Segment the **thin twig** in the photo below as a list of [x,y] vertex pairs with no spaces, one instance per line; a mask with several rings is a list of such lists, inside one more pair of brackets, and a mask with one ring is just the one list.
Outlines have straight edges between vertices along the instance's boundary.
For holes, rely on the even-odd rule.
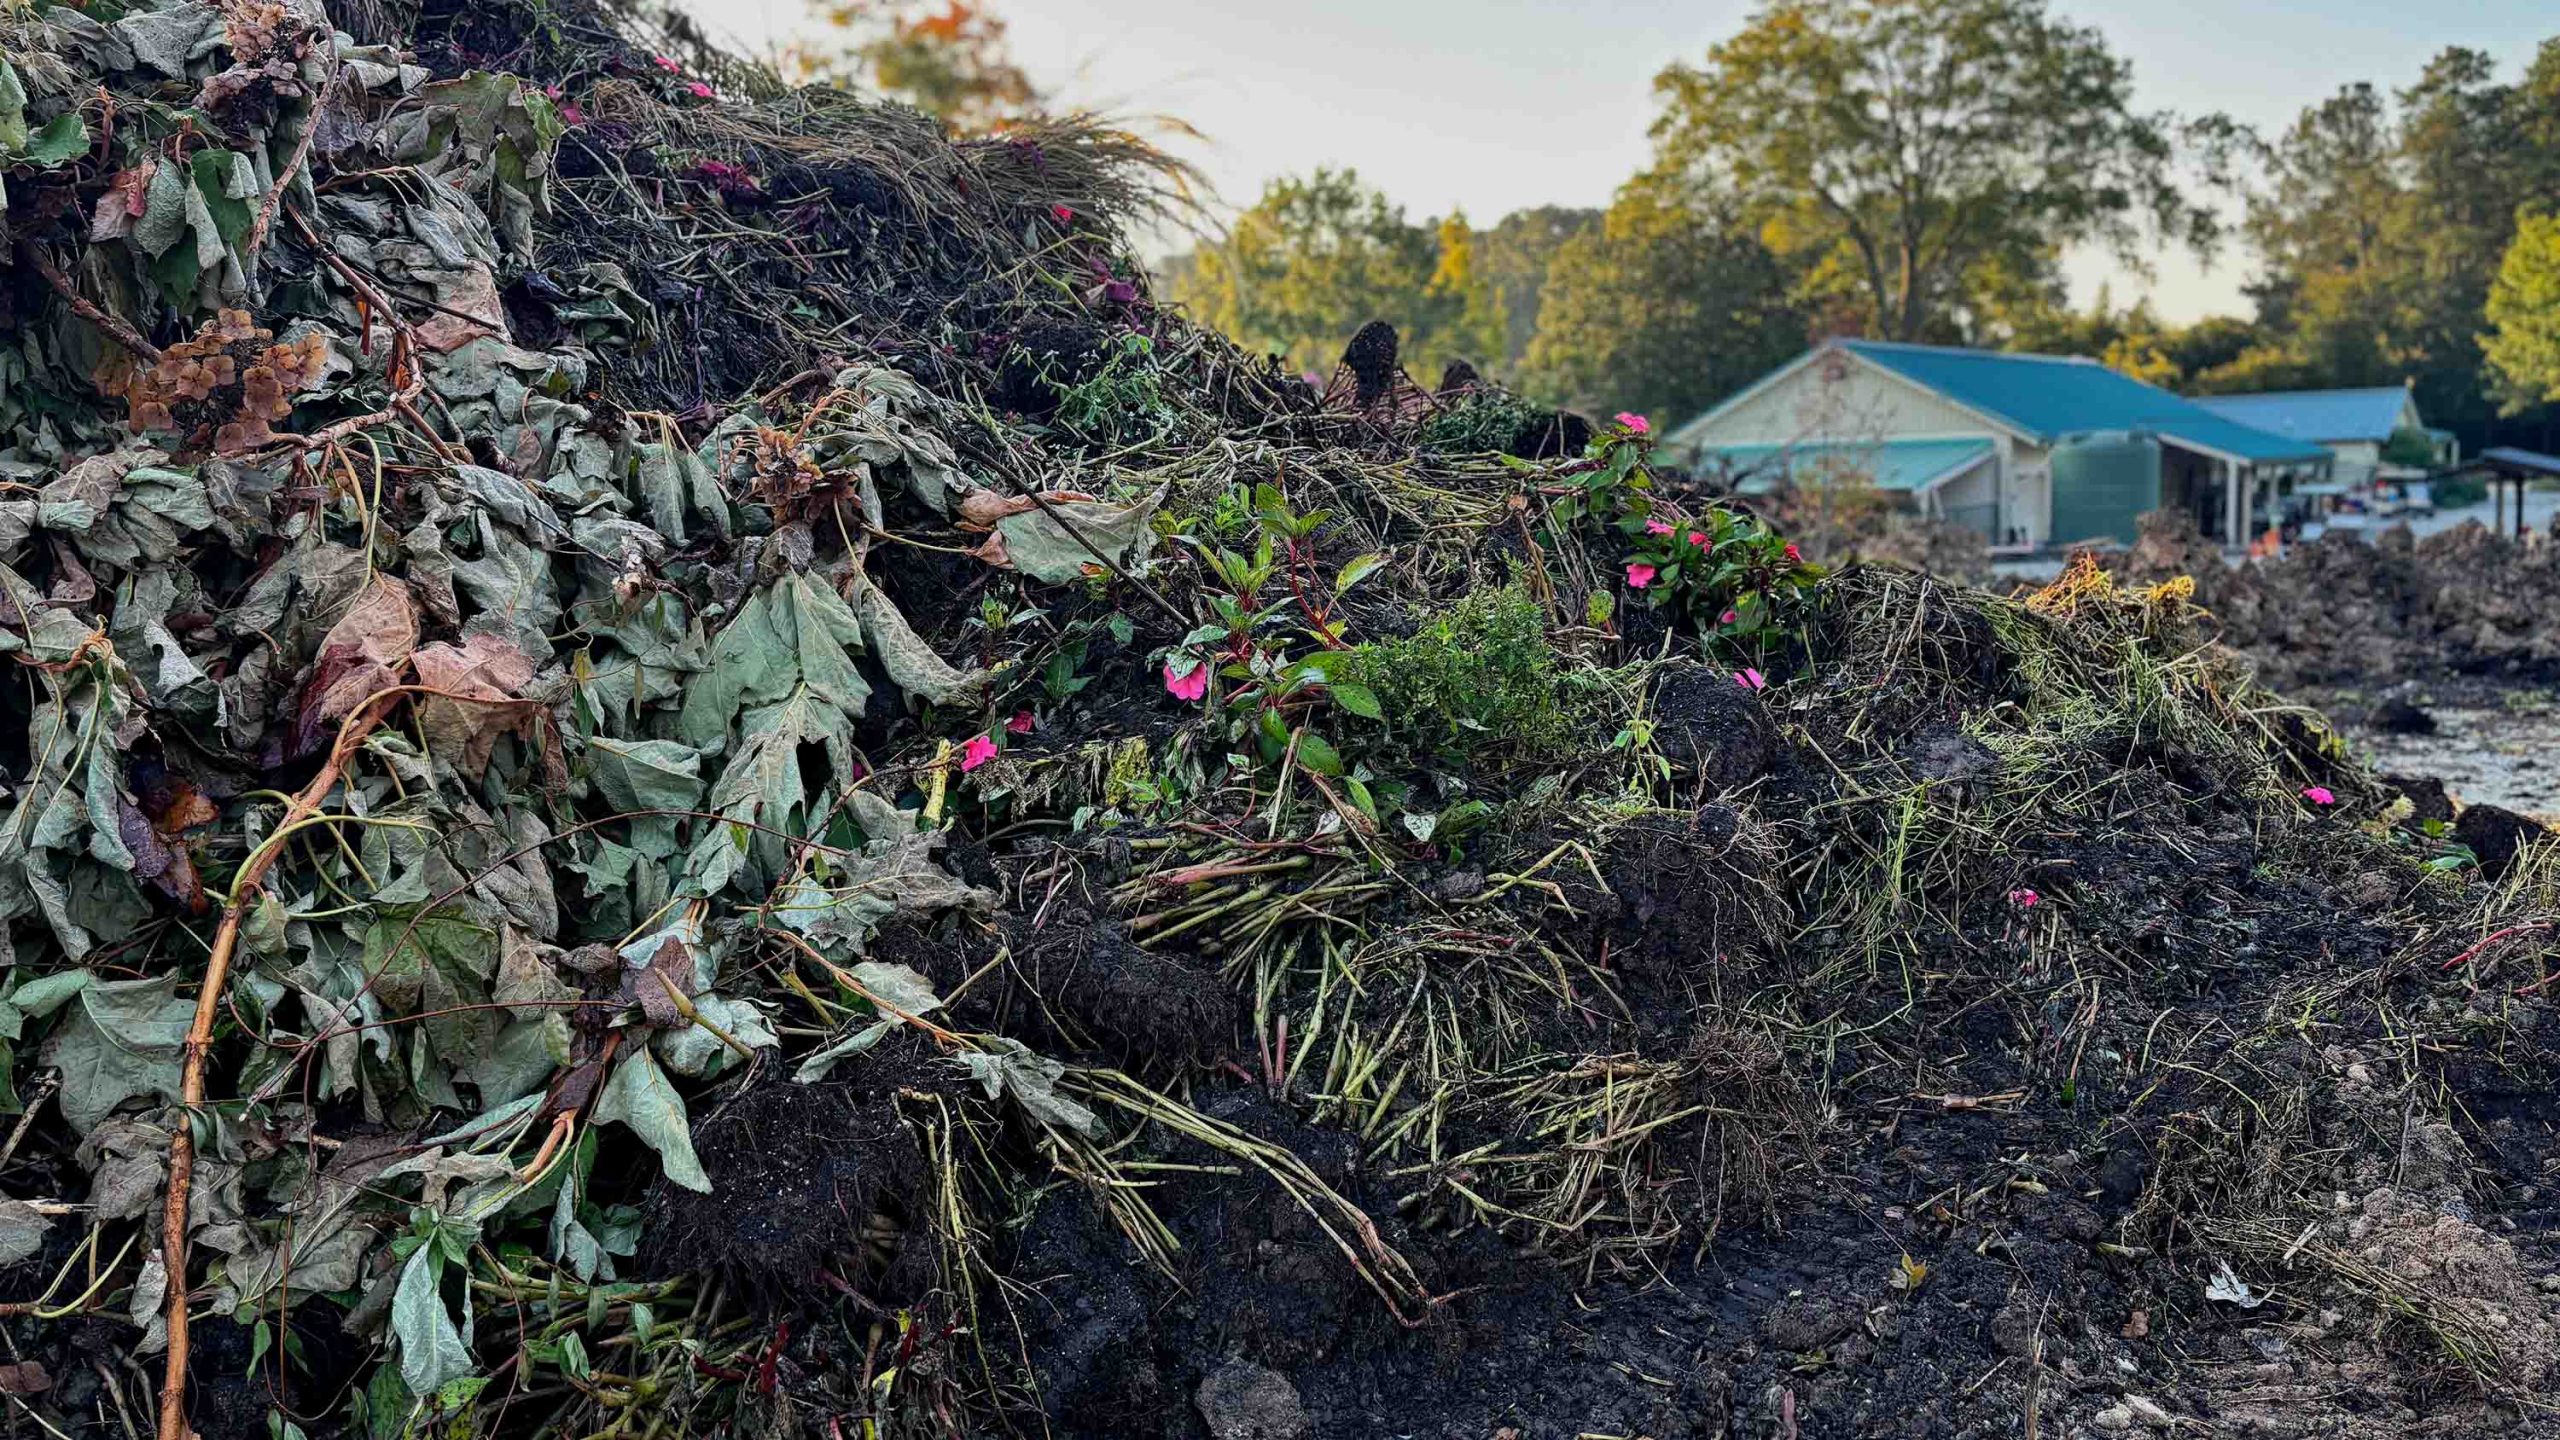
[[290,804],[280,824],[242,865],[228,895],[185,1042],[179,1116],[171,1138],[169,1174],[163,1220],[163,1256],[167,1279],[167,1354],[159,1416],[158,1440],[190,1440],[185,1405],[188,1347],[187,1220],[195,1157],[193,1119],[204,1100],[206,1067],[215,1024],[242,921],[295,826],[316,813],[359,745],[381,722],[388,707],[383,703],[407,692],[405,686],[376,692],[358,705],[343,724],[326,763]]
[[21,239],[18,248],[20,253],[53,290],[62,296],[74,314],[96,326],[116,343],[143,360],[157,364],[162,352],[144,338],[131,325],[78,294],[65,274],[31,240]]

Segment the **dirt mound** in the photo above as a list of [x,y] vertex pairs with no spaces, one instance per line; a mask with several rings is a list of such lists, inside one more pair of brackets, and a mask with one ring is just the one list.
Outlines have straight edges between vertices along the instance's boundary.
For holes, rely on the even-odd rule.
[[[649,16],[593,6],[137,4],[0,10],[0,217],[0,637],[24,682],[1,699],[0,919],[7,1390],[60,1435],[365,1435],[1963,1435],[2271,1425],[2531,1432],[2550,1372],[2560,848],[2475,818],[2466,848],[2206,641],[2213,623],[2311,637],[2311,607],[2250,571],[2151,588],[2085,566],[2018,600],[1889,565],[1818,566],[1766,521],[1656,470],[1643,428],[1557,416],[1460,371],[1426,391],[1371,325],[1319,386],[1158,306],[1125,237],[1179,203],[1186,177],[1125,132],[1067,117],[973,139],[850,93],[797,91]],[[2421,546],[2294,561],[2404,648],[2538,664],[2530,614],[2421,581]],[[2527,573],[2542,560],[2490,547],[2446,562]]]
[[2282,692],[2370,684],[2375,677],[2474,675],[2519,682],[2544,682],[2560,674],[2560,549],[2539,535],[2521,540],[2496,536],[2475,521],[2416,541],[2405,526],[2395,526],[2370,539],[2340,531],[2289,548],[2280,557],[2227,566],[2182,513],[2147,514],[2124,567],[2128,577],[2151,581],[2193,576],[2196,604],[2209,613],[2216,638],[2253,658],[2264,681]]

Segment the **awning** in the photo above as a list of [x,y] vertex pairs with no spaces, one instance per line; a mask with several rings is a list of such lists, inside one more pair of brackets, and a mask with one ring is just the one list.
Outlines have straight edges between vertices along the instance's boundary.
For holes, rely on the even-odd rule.
[[1693,462],[1701,470],[1720,469],[1738,479],[1737,489],[1743,494],[1767,494],[1787,481],[1800,485],[1859,483],[1898,493],[1923,493],[1962,475],[1991,459],[1996,449],[1989,438],[1807,443],[1788,445],[1752,444],[1704,447]]

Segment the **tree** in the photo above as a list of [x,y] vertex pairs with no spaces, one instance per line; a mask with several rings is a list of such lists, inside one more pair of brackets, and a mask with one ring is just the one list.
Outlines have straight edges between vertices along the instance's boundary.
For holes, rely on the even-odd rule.
[[2485,313],[2490,329],[2481,341],[2504,412],[2511,414],[2541,404],[2560,402],[2560,214],[2530,213],[2520,217],[2486,302]]
[[1197,316],[1250,348],[1278,352],[1303,369],[1327,372],[1357,328],[1374,319],[1385,319],[1400,331],[1404,364],[1428,384],[1440,363],[1462,352],[1472,263],[1464,219],[1425,226],[1408,223],[1404,211],[1349,170],[1319,169],[1309,176],[1275,179],[1254,206],[1237,217],[1225,242],[1200,249],[1185,266],[1171,267],[1175,296]]
[[1711,49],[1703,66],[1672,65],[1655,81],[1667,108],[1654,127],[1658,171],[1732,191],[1769,244],[1803,267],[1805,283],[1854,295],[1871,334],[1904,339],[1964,331],[1970,284],[1993,268],[2016,276],[2051,272],[2064,246],[2099,241],[2128,254],[2147,229],[2205,247],[2218,233],[2213,212],[2187,201],[2175,179],[2171,120],[2133,110],[2130,70],[2095,31],[2050,18],[2040,0],[1781,0],[1758,11],[1741,34]]
[[1542,206],[1514,211],[1475,237],[1474,277],[1482,305],[1494,313],[1499,329],[1483,353],[1488,368],[1501,376],[1517,373],[1537,332],[1547,276],[1554,256],[1570,241],[1601,226],[1603,211],[1589,208]]
[[785,71],[795,81],[873,90],[935,115],[963,134],[985,133],[1010,120],[1038,112],[1042,96],[1010,54],[1005,21],[970,0],[945,0],[939,9],[900,0],[838,0],[813,7],[829,26],[848,33],[848,44],[825,50],[796,45],[785,51]]
[[1599,226],[1565,240],[1551,261],[1522,377],[1533,393],[1603,414],[1626,408],[1675,424],[1738,389],[1799,350],[1807,340],[1803,313],[1790,301],[1787,272],[1778,260],[1728,213],[1671,202],[1656,188],[1638,182],[1624,189]]
[[2274,142],[2255,146],[2259,182],[2247,190],[2246,234],[2263,267],[2251,286],[2263,335],[2259,344],[2197,378],[2204,389],[2410,384],[2423,413],[2476,446],[2494,438],[2502,400],[2510,413],[2526,399],[2495,372],[2483,348],[2482,317],[2517,228],[2518,207],[2547,198],[2560,180],[2560,42],[2546,42],[2519,82],[2501,83],[2494,59],[2478,51],[2449,47],[2429,61],[2414,84],[2391,95],[2357,82],[2309,108]]

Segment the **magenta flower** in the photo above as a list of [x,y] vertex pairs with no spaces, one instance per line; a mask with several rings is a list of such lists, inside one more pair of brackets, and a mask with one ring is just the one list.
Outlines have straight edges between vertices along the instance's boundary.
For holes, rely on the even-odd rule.
[[1735,672],[1734,677],[1737,684],[1746,689],[1755,691],[1765,689],[1766,683],[1764,675],[1755,668],[1746,667]]
[[1719,618],[1719,624],[1730,626],[1738,622],[1738,612],[1733,609],[1726,609]]
[[1076,217],[1077,212],[1071,207],[1062,203],[1055,203],[1050,208],[1050,212],[1058,223],[1063,224],[1071,223]]
[[996,744],[989,736],[982,734],[969,739],[964,746],[961,768],[964,772],[972,771],[996,757],[999,752]]
[[1205,663],[1195,663],[1187,672],[1177,673],[1174,663],[1168,661],[1163,668],[1163,682],[1168,693],[1182,701],[1198,701],[1205,696],[1209,680],[1209,666]]
[[698,99],[709,100],[715,98],[716,93],[710,85],[700,81],[687,82],[686,91]]
[[573,128],[583,126],[586,119],[581,106],[574,100],[561,102],[556,112],[565,125]]
[[1792,542],[1788,542],[1784,547],[1785,558],[1791,563],[1801,563],[1802,559],[1798,546]]
[[1655,565],[1638,562],[1629,562],[1625,569],[1626,581],[1631,588],[1646,588],[1655,578],[1659,570]]
[[670,74],[679,73],[681,69],[680,62],[669,56],[661,55],[651,57],[655,66],[665,72]]
[[1631,412],[1620,412],[1613,418],[1633,434],[1642,435],[1649,433],[1650,427],[1647,417]]
[[1007,721],[1005,727],[1008,732],[1017,735],[1029,735],[1034,731],[1035,722],[1032,713],[1026,709],[1018,712]]
[[1657,518],[1649,518],[1645,526],[1647,533],[1657,536],[1671,534],[1674,528],[1668,521]]
[[2020,887],[2009,891],[2007,897],[2011,904],[2022,909],[2031,908],[2040,902],[2041,897],[2038,892],[2031,888]]
[[2336,799],[2334,793],[2324,786],[2314,785],[2303,788],[2301,795],[2316,806],[2328,806],[2334,804]]

